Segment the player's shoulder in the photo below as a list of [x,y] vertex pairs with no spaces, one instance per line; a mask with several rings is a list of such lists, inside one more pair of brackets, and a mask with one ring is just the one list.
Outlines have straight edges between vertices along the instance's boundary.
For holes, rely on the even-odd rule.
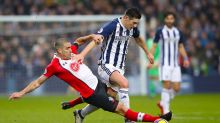
[[164,28],[164,26],[161,26],[157,28],[156,33],[157,34],[161,34]]
[[174,27],[174,31],[178,33],[180,35],[184,34],[183,33],[178,27]]
[[173,29],[174,31],[181,32],[181,31],[178,27],[174,26]]
[[116,27],[117,23],[119,23],[118,18],[116,18],[111,21],[105,24],[104,26]]
[[116,18],[111,21],[114,25],[115,24],[119,23],[119,18]]
[[58,58],[54,55],[54,56],[51,61],[47,66],[48,67],[53,67],[57,66],[59,62]]

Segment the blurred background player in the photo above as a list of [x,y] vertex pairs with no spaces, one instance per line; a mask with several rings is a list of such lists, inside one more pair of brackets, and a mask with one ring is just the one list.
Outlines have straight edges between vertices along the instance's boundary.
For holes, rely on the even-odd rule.
[[[148,93],[150,97],[152,97],[156,96],[157,93],[160,92],[161,84],[160,86],[159,75],[159,63],[160,51],[159,46],[157,46],[153,55],[154,55],[154,64],[149,68],[148,69]],[[146,40],[146,45],[149,50],[153,45],[153,38],[155,34],[155,30],[154,32],[151,28],[148,33],[149,33],[149,37],[147,41]],[[149,62],[147,65],[148,67]]]
[[[158,105],[161,109],[161,114],[164,114],[170,111],[170,100],[174,98],[176,91],[177,93],[180,89],[181,75],[181,71],[179,63],[179,56],[178,54],[180,53],[184,60],[183,62],[183,66],[185,67],[189,67],[189,61],[184,47],[184,43],[186,40],[183,35],[181,31],[174,26],[176,17],[174,12],[166,12],[165,15],[164,21],[165,25],[157,30],[154,40],[154,43],[150,51],[153,55],[155,52],[155,50],[158,44],[159,43],[161,54],[159,71],[160,69],[160,79],[163,83],[163,88],[161,94],[161,100],[158,104]],[[153,67],[150,63],[148,67]]]

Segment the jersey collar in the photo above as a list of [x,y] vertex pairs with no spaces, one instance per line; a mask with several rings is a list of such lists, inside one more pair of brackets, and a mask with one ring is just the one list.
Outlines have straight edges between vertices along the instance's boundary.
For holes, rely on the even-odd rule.
[[165,24],[164,27],[164,28],[170,31],[174,30],[174,25],[172,28],[168,28]]
[[120,24],[123,28],[127,30],[122,23],[121,20],[122,17],[119,17],[118,20]]

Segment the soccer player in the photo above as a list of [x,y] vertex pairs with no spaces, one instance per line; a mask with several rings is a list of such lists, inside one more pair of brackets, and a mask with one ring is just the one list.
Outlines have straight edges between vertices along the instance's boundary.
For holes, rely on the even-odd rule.
[[[104,42],[103,40],[101,51],[101,55],[98,64],[99,65],[98,69],[98,73],[102,82],[103,82],[107,85],[109,93],[107,93],[115,97],[115,93],[118,94],[119,100],[121,102],[128,108],[130,107],[129,95],[128,94],[129,92],[128,87],[129,89],[128,80],[124,77],[125,63],[126,55],[128,51],[128,45],[131,38],[133,38],[136,42],[144,51],[150,62],[151,63],[153,63],[154,59],[152,54],[148,52],[144,39],[140,37],[140,35],[139,31],[137,27],[139,22],[141,18],[141,14],[139,10],[136,8],[130,8],[125,11],[125,14],[121,17],[115,19],[103,26],[96,34],[100,35],[104,37]],[[125,119],[126,123],[132,122]],[[85,56],[81,56],[83,60],[83,58]],[[90,111],[88,110],[88,112],[92,112]],[[70,103],[73,102],[72,100]],[[92,108],[89,109],[93,110]]]
[[[54,75],[62,80],[71,86],[79,92],[82,97],[84,101],[97,107],[99,107],[107,111],[113,112],[121,115],[131,120],[136,121],[149,122],[153,122],[158,119],[161,118],[168,120],[170,120],[172,116],[172,113],[170,112],[167,114],[159,116],[153,116],[148,114],[137,112],[135,112],[125,106],[120,102],[113,100],[109,100],[109,99],[106,92],[106,85],[102,83],[98,82],[97,78],[87,66],[80,61],[75,60],[74,57],[77,53],[77,50],[79,45],[76,41],[73,45],[65,39],[63,38],[56,40],[55,44],[56,54],[55,52],[54,57],[51,62],[46,68],[44,74],[39,77],[35,80],[34,80],[22,90],[19,92],[14,92],[14,93],[10,95],[9,99],[11,100],[20,98],[26,94],[34,90],[39,87],[49,78]],[[94,39],[98,42],[102,40],[102,38],[101,37],[96,35]],[[93,46],[96,42],[92,42]],[[81,38],[85,39],[85,37]]]
[[158,29],[155,35],[154,42],[154,43],[150,51],[153,55],[156,47],[159,43],[161,53],[160,54],[161,56],[160,61],[160,65],[159,69],[160,73],[159,79],[163,82],[163,88],[161,94],[161,100],[158,104],[161,110],[161,113],[164,114],[170,111],[170,102],[174,97],[175,93],[179,91],[180,90],[181,72],[180,66],[178,60],[179,53],[181,54],[184,59],[183,66],[185,67],[189,67],[189,61],[183,44],[185,41],[185,39],[182,33],[178,28],[174,26],[175,20],[176,18],[175,13],[171,12],[167,12],[166,14],[165,12],[165,18],[164,20],[165,24],[162,28]]

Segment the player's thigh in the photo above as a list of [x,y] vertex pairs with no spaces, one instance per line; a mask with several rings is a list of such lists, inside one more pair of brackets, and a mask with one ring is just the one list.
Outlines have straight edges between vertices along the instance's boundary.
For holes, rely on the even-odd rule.
[[177,93],[180,89],[181,79],[181,71],[180,67],[174,67],[172,74],[172,80],[171,78],[172,83],[172,87]]
[[100,81],[106,84],[109,83],[109,78],[111,74],[111,70],[110,70],[103,65],[99,65],[98,68],[98,72],[99,78],[102,80]]
[[169,67],[164,66],[160,66],[159,69],[159,76],[160,82],[161,80],[163,84],[163,88],[167,88],[167,89],[171,88],[171,68]]
[[160,81],[171,81],[171,67],[165,66],[160,66],[159,69],[159,77]]
[[171,81],[167,80],[163,80],[162,82],[163,86],[163,88],[169,89],[173,86],[172,85]]
[[120,73],[120,72],[116,70],[116,71],[113,72],[110,77],[110,83],[113,84],[117,84],[119,87],[124,88],[128,88],[129,87],[128,84],[128,80],[121,74]]
[[[119,69],[110,64],[106,64],[102,65],[99,65],[98,69],[98,73],[100,77],[101,81],[107,85],[107,87],[111,87],[113,90],[118,91],[120,86],[125,87],[127,87],[127,85],[124,85],[127,84],[125,80],[126,80],[126,77],[124,81],[122,81],[122,82],[126,83],[123,85],[121,84],[122,85],[117,84],[121,82],[121,80],[118,82],[118,80],[114,81],[111,80],[113,78],[114,80],[115,76],[115,73],[119,75],[116,75],[117,78],[119,76],[120,79],[122,75],[122,77],[124,77],[123,74],[124,76],[124,71],[121,69]],[[110,78],[111,76],[111,79]]]
[[93,95],[88,98],[85,98],[84,101],[95,106],[103,109],[104,110],[112,112],[116,112],[114,111],[116,110],[118,103],[119,102],[113,99],[108,97],[107,93],[103,85],[102,84],[104,83],[99,83]]
[[171,81],[174,82],[181,82],[181,71],[180,67],[174,67],[171,74]]

